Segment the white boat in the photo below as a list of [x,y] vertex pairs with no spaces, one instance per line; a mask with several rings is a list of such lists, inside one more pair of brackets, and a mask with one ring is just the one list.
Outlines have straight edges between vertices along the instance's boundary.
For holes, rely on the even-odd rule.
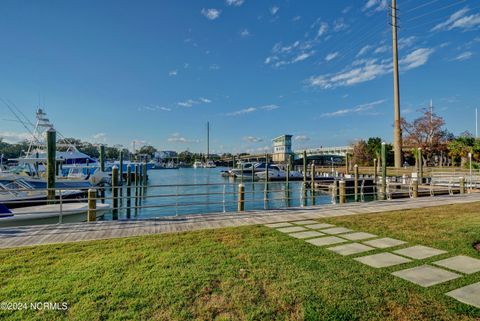
[[[34,206],[12,209],[11,210],[0,204],[0,227],[6,227],[21,226],[39,224],[54,224],[59,223],[60,213],[62,213],[62,222],[65,223],[82,222],[87,220],[88,203],[67,203],[65,204],[57,204]],[[106,211],[110,210],[111,206],[108,204],[97,203],[96,214],[97,218],[102,217]]]
[[206,160],[208,161],[204,164],[203,165],[204,168],[215,168],[216,166],[216,165],[213,161],[209,160]]
[[193,164],[193,168],[202,168],[204,167],[203,163],[199,161],[195,161]]
[[[279,167],[275,165],[269,165],[268,172],[268,178],[271,179],[285,179],[287,175],[287,172]],[[301,173],[297,171],[290,171],[289,179],[290,178],[298,178],[303,177]],[[267,176],[267,172],[265,171],[260,171],[262,172],[257,172],[255,175],[260,179],[265,180]]]

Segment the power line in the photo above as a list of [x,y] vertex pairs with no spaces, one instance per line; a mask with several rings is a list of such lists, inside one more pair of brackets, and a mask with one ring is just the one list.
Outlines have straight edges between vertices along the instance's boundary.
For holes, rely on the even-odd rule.
[[417,20],[424,17],[432,14],[442,10],[447,9],[452,7],[463,3],[467,1],[468,0],[462,0],[460,1],[455,3],[439,8],[435,10],[432,10],[426,13],[409,19],[404,22],[407,23],[412,21]]
[[406,11],[404,12],[407,13],[417,10],[421,8],[437,2],[440,0],[433,0],[429,2],[428,2],[413,8]]

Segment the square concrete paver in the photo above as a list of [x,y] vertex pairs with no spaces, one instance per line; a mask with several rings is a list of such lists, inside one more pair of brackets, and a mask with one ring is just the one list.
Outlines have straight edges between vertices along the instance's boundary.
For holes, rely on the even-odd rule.
[[323,229],[333,227],[336,225],[324,223],[320,223],[318,224],[308,225],[304,226],[310,229]]
[[367,241],[362,242],[367,245],[382,249],[385,248],[393,247],[404,244],[407,242],[391,238],[381,238],[379,239],[378,239]]
[[374,248],[358,243],[351,243],[349,244],[341,245],[333,247],[327,248],[327,249],[344,256],[356,254],[366,252],[372,250],[374,250]]
[[279,222],[281,223],[275,223],[267,224],[264,226],[268,227],[273,228],[278,228],[290,226],[294,226],[290,223],[286,222]]
[[277,231],[285,233],[290,233],[303,231],[307,230],[306,228],[298,226],[294,226],[290,227],[286,227],[277,229]]
[[334,235],[345,233],[352,232],[352,231],[353,230],[342,227],[332,227],[334,228],[330,228],[322,230],[323,233]]
[[355,258],[357,261],[375,268],[379,268],[388,267],[405,263],[412,262],[412,260],[396,255],[389,253],[382,253],[366,256]]
[[298,232],[290,234],[288,235],[299,239],[303,239],[316,237],[325,235],[325,234],[315,231],[301,231],[303,232]]
[[302,225],[315,224],[319,222],[312,220],[302,220],[300,221],[296,221],[290,222],[297,225]]
[[323,246],[337,244],[347,242],[347,241],[338,237],[332,236],[326,236],[328,237],[323,237],[312,239],[307,240],[306,242],[310,243],[317,246]]
[[362,232],[354,232],[356,233],[345,234],[340,236],[343,238],[354,241],[368,239],[373,238],[378,236],[373,234]]
[[432,263],[439,266],[445,267],[449,269],[467,274],[475,273],[480,271],[480,260],[466,256],[457,256],[449,258],[442,260],[434,262]]
[[446,293],[446,295],[456,299],[461,302],[467,304],[480,308],[480,282],[473,284],[454,290],[450,292]]
[[442,283],[461,277],[461,275],[428,265],[425,265],[417,267],[398,271],[392,273],[392,275],[399,277],[403,279],[424,287],[427,287]]
[[442,254],[447,253],[447,251],[437,249],[421,245],[418,245],[410,247],[394,251],[392,252],[394,253],[411,258],[416,259],[423,259],[435,256]]

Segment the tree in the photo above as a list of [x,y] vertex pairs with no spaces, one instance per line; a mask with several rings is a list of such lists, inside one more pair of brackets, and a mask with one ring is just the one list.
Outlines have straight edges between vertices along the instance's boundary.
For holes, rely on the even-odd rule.
[[366,140],[359,140],[353,144],[353,146],[352,163],[361,166],[365,166],[370,164],[372,159],[370,154],[369,154],[367,142],[364,141]]
[[459,158],[461,159],[461,166],[463,167],[467,164],[468,160],[468,154],[469,152],[473,153],[474,158],[478,159],[480,150],[480,142],[473,137],[469,132],[465,132],[458,137],[451,141],[448,145],[449,155],[452,159]]
[[148,145],[144,145],[146,146],[142,146],[139,151],[140,154],[146,154],[151,156],[155,154],[156,151],[157,153],[157,149],[152,146]]
[[429,162],[434,163],[434,156],[440,157],[440,163],[442,164],[444,160],[443,159],[446,153],[449,139],[451,139],[451,135],[448,131],[444,129],[445,122],[443,118],[437,115],[429,108],[424,108],[421,110],[422,115],[410,122],[408,122],[403,118],[401,119],[402,131],[407,134],[404,137],[403,145],[407,147],[418,148],[418,147],[422,148],[423,162],[425,166]]

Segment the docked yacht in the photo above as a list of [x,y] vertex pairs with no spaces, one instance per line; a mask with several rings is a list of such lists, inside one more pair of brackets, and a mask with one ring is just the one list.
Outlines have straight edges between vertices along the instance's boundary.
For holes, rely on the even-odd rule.
[[[280,179],[278,180],[286,179],[287,175],[287,172],[276,165],[269,165],[268,169],[268,179]],[[301,173],[297,171],[290,171],[289,179],[297,179],[303,177]],[[255,174],[259,179],[264,180],[267,178],[267,171],[263,169],[263,171],[258,172]]]
[[206,160],[208,161],[204,164],[203,165],[204,168],[215,168],[216,166],[216,165],[213,161],[209,160]]
[[199,161],[195,161],[193,164],[193,168],[202,168],[204,167],[203,163]]

